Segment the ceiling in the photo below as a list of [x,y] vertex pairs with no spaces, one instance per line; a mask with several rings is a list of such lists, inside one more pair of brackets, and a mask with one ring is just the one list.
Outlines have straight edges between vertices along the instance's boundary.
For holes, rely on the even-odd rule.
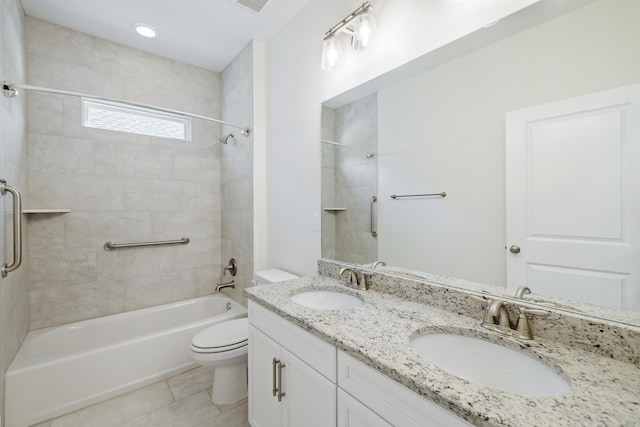
[[[34,0],[21,0],[26,14],[82,32],[183,62],[218,72],[222,71],[241,50],[253,39],[267,40],[277,33],[310,0],[269,0],[259,13],[240,6],[231,0],[58,0],[51,1]],[[141,37],[132,30],[132,23],[145,23],[158,30],[158,36],[152,39]]]

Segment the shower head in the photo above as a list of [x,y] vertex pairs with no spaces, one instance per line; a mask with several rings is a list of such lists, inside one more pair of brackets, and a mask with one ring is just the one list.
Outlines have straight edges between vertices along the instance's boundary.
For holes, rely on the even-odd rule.
[[229,139],[234,139],[234,133],[232,132],[228,134],[220,138],[219,137],[219,142],[226,145],[229,141]]

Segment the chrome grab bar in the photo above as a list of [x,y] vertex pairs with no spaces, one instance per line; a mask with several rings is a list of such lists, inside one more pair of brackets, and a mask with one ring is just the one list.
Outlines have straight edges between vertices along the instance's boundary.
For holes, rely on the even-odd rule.
[[375,228],[374,213],[375,215],[375,208],[374,204],[378,201],[376,196],[372,196],[370,200],[370,230],[371,234],[374,238],[377,237],[377,232]]
[[190,237],[184,237],[178,240],[162,241],[145,242],[125,243],[121,243],[107,242],[102,246],[106,251],[110,251],[116,249],[122,248],[137,247],[146,246],[169,245],[181,244],[185,245],[190,242]]
[[446,192],[441,192],[443,193],[420,194],[406,195],[394,195],[396,194],[389,196],[393,199],[415,197],[426,197],[435,196],[446,197]]
[[7,192],[12,194],[13,202],[13,262],[10,264],[4,263],[0,270],[1,277],[5,278],[11,272],[17,269],[21,265],[22,259],[22,198],[20,192],[16,189],[7,185],[5,179],[0,178],[0,195],[5,195]]

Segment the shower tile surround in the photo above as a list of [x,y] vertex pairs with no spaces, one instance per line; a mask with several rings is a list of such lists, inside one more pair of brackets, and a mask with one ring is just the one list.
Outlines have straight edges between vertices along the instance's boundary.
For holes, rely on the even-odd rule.
[[[4,420],[4,375],[29,329],[29,300],[27,272],[28,260],[23,255],[23,262],[20,268],[11,273],[5,278],[0,278],[0,416]],[[13,99],[2,97],[0,104],[0,177],[7,179],[7,184],[18,189],[22,193],[23,199],[28,197],[27,176],[26,99]],[[3,79],[24,81],[26,73],[25,44],[25,24],[20,2],[16,0],[0,0],[0,74]],[[0,197],[0,264],[11,262],[13,245],[12,236],[13,213],[11,195]],[[28,224],[22,224],[26,235]]]
[[[192,142],[181,141],[81,127],[81,101],[77,98],[31,92],[27,94],[27,111],[29,194],[25,208],[66,208],[72,211],[67,214],[29,215],[29,281],[32,329],[40,328],[210,294],[220,276],[222,248],[222,169],[219,125],[194,119],[192,123]],[[20,80],[31,84],[141,102],[213,117],[221,117],[220,74],[126,47],[27,16],[26,29],[27,77]],[[122,242],[178,239],[189,236],[192,241],[187,245],[105,251],[102,246],[107,241]]]
[[[342,285],[338,272],[344,264],[322,260],[318,262],[320,276],[300,278],[274,287],[262,286],[245,290],[249,298],[318,336],[402,384],[476,425],[493,426],[553,425],[557,426],[590,425],[631,426],[640,418],[640,397],[636,391],[640,380],[640,328],[552,310],[551,316],[533,319],[534,341],[525,342],[486,331],[478,326],[484,310],[482,304],[469,298],[469,293],[420,279],[404,278],[379,272],[372,275],[369,292],[350,290],[362,295],[366,305],[352,310],[315,310],[292,303],[288,296],[301,291]],[[409,346],[409,339],[414,334],[429,330],[446,331],[456,327],[465,329],[475,335],[533,354],[538,353],[557,366],[572,384],[572,392],[556,398],[526,398],[484,388],[453,376],[424,362]]]

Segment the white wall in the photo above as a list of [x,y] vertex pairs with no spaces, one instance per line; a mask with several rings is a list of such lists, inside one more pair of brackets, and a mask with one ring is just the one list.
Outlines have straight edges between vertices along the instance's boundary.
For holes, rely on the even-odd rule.
[[[321,157],[320,143],[321,115],[321,102],[369,80],[532,3],[537,0],[503,0],[456,2],[413,0],[379,0],[373,4],[379,32],[379,43],[358,55],[347,49],[342,69],[332,73],[321,71],[320,64],[323,34],[331,27],[360,5],[360,0],[313,0],[268,44],[267,69],[267,96],[269,156],[267,174],[268,184],[267,253],[269,266],[283,268],[298,274],[315,274],[317,259],[321,256],[320,231],[312,231],[312,215],[320,213]],[[347,37],[341,34],[340,38],[346,45]]]
[[[511,244],[505,241],[505,115],[508,111],[640,82],[640,2],[633,0],[604,0],[542,24],[379,92],[380,244],[380,258],[392,265],[504,286],[506,282],[505,247]],[[447,191],[447,198],[402,200],[392,201],[387,196],[394,193],[432,193]]]

